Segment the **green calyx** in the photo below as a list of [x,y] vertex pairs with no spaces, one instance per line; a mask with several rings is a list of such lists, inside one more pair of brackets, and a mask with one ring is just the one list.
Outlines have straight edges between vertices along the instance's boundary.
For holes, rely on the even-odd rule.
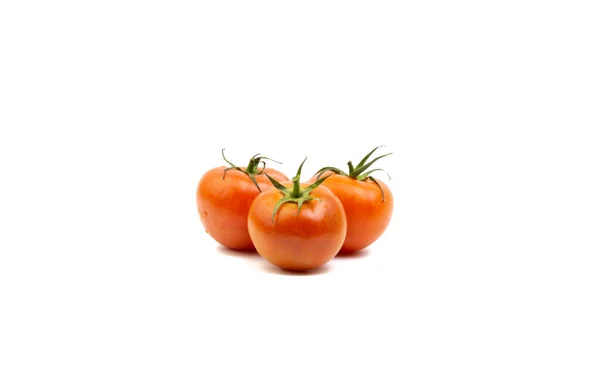
[[375,183],[381,191],[382,197],[382,201],[385,202],[384,192],[381,186],[371,175],[373,172],[380,171],[384,172],[391,179],[390,175],[382,169],[376,169],[368,170],[378,160],[391,154],[389,153],[383,155],[375,158],[369,162],[367,162],[370,157],[375,151],[384,146],[378,146],[367,154],[359,163],[355,168],[350,160],[348,163],[349,172],[347,173],[335,167],[325,167],[316,172],[318,180],[327,171],[361,181],[369,180]]
[[272,222],[275,223],[275,218],[281,206],[285,203],[292,202],[298,204],[298,209],[297,213],[299,213],[301,208],[304,203],[312,200],[321,201],[321,199],[310,196],[311,192],[325,181],[330,176],[326,176],[319,179],[314,183],[307,187],[301,189],[300,182],[301,171],[306,159],[306,157],[299,167],[296,175],[292,179],[293,185],[291,189],[284,186],[267,174],[265,174],[275,188],[279,190],[283,196],[276,204],[272,216]]
[[[269,160],[280,164],[282,163],[267,157],[260,156],[259,157],[260,153],[255,154],[250,160],[245,171],[234,164],[225,158],[224,151],[226,149],[222,149],[222,158],[231,166],[224,170],[223,180],[225,178],[227,171],[232,170],[236,170],[241,172],[247,175],[261,193],[262,191],[255,178],[255,176],[262,174],[266,168],[266,164],[263,160]],[[262,164],[262,168],[259,168],[261,164]]]

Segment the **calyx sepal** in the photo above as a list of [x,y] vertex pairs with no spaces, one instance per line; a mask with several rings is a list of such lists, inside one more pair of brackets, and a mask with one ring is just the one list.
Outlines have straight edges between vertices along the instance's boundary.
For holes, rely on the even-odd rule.
[[375,158],[369,162],[367,162],[368,160],[375,151],[384,145],[375,148],[366,155],[363,158],[355,168],[351,160],[348,163],[348,173],[338,168],[329,166],[322,168],[315,173],[318,179],[326,172],[332,172],[336,174],[352,178],[360,181],[364,181],[368,180],[374,182],[380,190],[382,195],[382,201],[385,202],[385,198],[383,189],[377,180],[370,175],[374,172],[379,171],[385,172],[388,177],[391,181],[390,175],[382,169],[376,169],[368,170],[376,161],[393,153],[388,153]]
[[275,218],[281,206],[285,203],[292,202],[298,205],[297,215],[299,213],[302,206],[305,202],[313,201],[321,201],[321,199],[310,196],[311,192],[325,181],[330,175],[320,178],[310,185],[304,188],[300,187],[300,179],[302,168],[307,158],[305,158],[299,167],[296,175],[292,179],[293,185],[291,189],[286,187],[274,179],[266,173],[265,174],[276,189],[280,191],[283,196],[276,204],[272,216],[272,222],[275,223]]
[[[224,151],[226,149],[222,149],[222,158],[231,166],[224,170],[223,179],[225,179],[227,172],[231,170],[236,170],[243,173],[247,175],[261,193],[262,191],[255,178],[255,176],[263,174],[266,167],[264,160],[269,160],[279,164],[282,163],[267,157],[260,156],[260,153],[255,154],[250,160],[245,171],[225,158]],[[262,169],[259,169],[260,164],[262,164]]]

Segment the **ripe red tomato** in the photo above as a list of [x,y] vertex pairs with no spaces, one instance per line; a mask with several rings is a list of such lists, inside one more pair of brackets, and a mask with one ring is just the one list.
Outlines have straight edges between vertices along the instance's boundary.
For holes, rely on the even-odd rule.
[[391,219],[394,203],[394,198],[388,186],[383,182],[374,178],[370,174],[378,169],[367,171],[374,162],[390,153],[376,158],[367,164],[368,157],[378,148],[374,148],[355,168],[349,161],[349,172],[346,173],[334,167],[326,167],[317,172],[313,179],[318,179],[322,174],[331,172],[333,173],[323,184],[339,198],[344,207],[347,221],[347,232],[345,240],[340,252],[345,253],[355,252],[363,249],[370,245],[383,234]]
[[303,271],[317,268],[325,264],[337,254],[344,241],[347,226],[343,207],[339,199],[328,189],[320,185],[323,179],[311,184],[300,184],[299,180],[302,164],[292,182],[281,184],[272,179],[274,188],[260,194],[253,202],[248,215],[248,229],[253,242],[259,254],[273,264],[283,269],[298,271]]
[[[237,167],[225,159],[231,167],[218,167],[210,170],[203,175],[199,182],[196,193],[197,208],[202,223],[207,233],[222,245],[237,250],[250,250],[254,249],[248,230],[247,223],[248,212],[253,201],[260,193],[272,187],[266,173],[279,180],[289,180],[286,176],[280,172],[271,168],[266,168],[263,159],[269,159],[256,154],[250,161],[247,167]],[[262,170],[258,168],[261,162],[263,165]]]

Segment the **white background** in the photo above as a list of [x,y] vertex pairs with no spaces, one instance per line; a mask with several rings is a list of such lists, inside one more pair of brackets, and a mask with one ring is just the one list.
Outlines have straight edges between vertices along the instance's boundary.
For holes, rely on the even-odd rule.
[[[25,366],[600,366],[600,173],[599,125],[600,121],[600,13],[595,1],[420,1],[416,2],[348,1],[5,1],[0,6],[0,366]],[[285,162],[280,168],[291,177],[306,154],[305,178],[323,165],[344,166],[382,143],[394,154],[379,163],[391,174],[396,206],[391,226],[384,236],[360,256],[335,259],[320,271],[304,276],[284,275],[257,256],[243,256],[221,249],[202,229],[195,207],[195,187],[204,171],[222,164],[220,148],[240,165],[257,151]]]

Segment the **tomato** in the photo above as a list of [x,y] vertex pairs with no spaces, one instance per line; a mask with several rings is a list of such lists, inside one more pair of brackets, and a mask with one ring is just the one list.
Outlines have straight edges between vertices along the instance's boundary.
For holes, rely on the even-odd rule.
[[347,222],[347,232],[345,240],[340,252],[345,253],[360,251],[373,243],[382,235],[390,222],[392,215],[394,203],[394,198],[388,186],[383,182],[374,178],[370,174],[378,169],[367,171],[370,166],[377,160],[390,154],[383,155],[367,163],[368,158],[378,148],[374,148],[355,168],[349,161],[349,172],[346,173],[334,167],[326,167],[317,172],[318,174],[313,177],[313,181],[325,173],[332,175],[324,181],[323,185],[332,191],[339,199],[344,206]]
[[[283,173],[271,168],[266,168],[262,160],[267,158],[254,155],[247,167],[237,167],[225,159],[231,167],[218,167],[210,170],[203,175],[199,182],[196,193],[196,200],[198,212],[202,223],[207,233],[219,243],[224,246],[237,250],[250,250],[254,249],[248,230],[247,223],[248,212],[253,201],[260,193],[273,187],[266,174],[281,180],[289,180]],[[258,169],[259,163],[263,163],[262,169]]]
[[311,185],[298,183],[302,164],[293,180],[282,184],[272,180],[274,188],[260,194],[251,205],[248,217],[248,229],[253,242],[259,254],[273,264],[283,269],[295,271],[304,271],[317,268],[325,264],[337,254],[343,244],[347,227],[344,209],[339,199],[328,189],[320,185],[324,179],[319,180]]
[[326,180],[323,184],[335,194],[342,203],[345,210],[347,221],[347,233],[345,241],[340,252],[345,253],[355,252],[365,248],[374,242],[383,234],[389,223],[392,215],[393,207],[393,197],[387,185],[381,181],[377,180],[384,193],[385,201],[382,200],[382,194],[380,189],[374,182],[368,181],[361,181],[345,176],[335,174]]

